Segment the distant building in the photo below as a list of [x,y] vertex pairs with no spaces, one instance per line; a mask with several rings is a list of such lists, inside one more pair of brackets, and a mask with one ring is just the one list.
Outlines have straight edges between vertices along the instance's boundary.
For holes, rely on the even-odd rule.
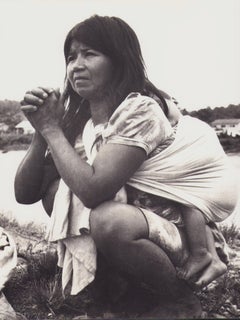
[[218,135],[223,134],[221,133],[226,134],[233,137],[238,136],[240,136],[240,119],[217,119],[211,123],[211,125],[215,130],[217,134]]
[[31,125],[29,121],[25,120],[21,121],[19,124],[18,123],[15,127],[16,132],[20,134],[31,134],[35,131],[33,127]]

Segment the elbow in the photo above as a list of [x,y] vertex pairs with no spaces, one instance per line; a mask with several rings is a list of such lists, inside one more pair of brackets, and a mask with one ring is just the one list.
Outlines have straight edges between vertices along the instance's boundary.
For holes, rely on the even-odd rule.
[[101,193],[95,192],[91,192],[90,194],[88,193],[79,197],[82,202],[83,203],[85,207],[92,209],[96,207],[102,203],[106,201],[112,200],[114,197],[114,195],[110,195],[107,193],[102,194],[102,191]]
[[20,204],[24,204],[28,205],[29,204],[33,204],[40,200],[39,197],[39,195],[35,192],[33,192],[33,188],[25,188],[24,189],[23,184],[20,184],[15,181],[14,186],[14,190],[15,200]]
[[73,189],[72,192],[80,199],[84,206],[91,209],[95,208],[104,202],[108,201],[113,200],[117,191],[113,186],[108,183],[103,183],[105,182],[99,179],[91,179],[87,184],[81,185],[81,189],[80,187],[75,188],[75,193]]
[[35,196],[29,192],[22,192],[24,191],[20,189],[20,190],[15,188],[15,200],[20,204],[24,204],[28,205],[29,204],[33,204],[40,200],[40,199]]
[[25,197],[21,195],[17,194],[15,194],[15,198],[18,203],[21,204],[27,205],[29,204],[33,204],[37,202],[39,200],[37,199],[30,199],[29,197]]
[[27,201],[28,203],[27,199],[28,200],[22,193],[23,192],[21,192],[15,188],[15,192],[14,193],[16,202],[20,204],[28,204]]
[[84,206],[90,209],[92,209],[96,207],[104,201],[100,201],[92,197],[81,197],[81,200]]

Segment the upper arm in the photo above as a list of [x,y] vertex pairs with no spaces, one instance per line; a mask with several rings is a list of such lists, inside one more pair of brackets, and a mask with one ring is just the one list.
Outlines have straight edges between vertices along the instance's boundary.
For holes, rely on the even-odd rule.
[[117,191],[122,187],[137,170],[146,158],[147,156],[145,150],[139,147],[126,145],[116,144],[112,144],[110,143],[103,146],[97,155],[95,160],[93,164],[94,176],[94,181],[96,188],[100,192],[99,199],[105,196],[106,200],[114,196]]
[[48,215],[50,216],[52,212],[53,208],[54,201],[56,192],[57,192],[60,180],[60,178],[58,178],[49,183],[47,188],[42,196],[42,203],[43,207]]
[[53,162],[48,162],[44,167],[44,172],[43,179],[41,187],[39,194],[39,198],[42,200],[42,204],[45,210],[48,215],[51,215],[52,210],[55,196],[59,184],[60,178],[59,174]]
[[59,178],[60,177],[58,172],[53,162],[47,162],[44,166],[43,177],[41,187],[39,193],[39,198],[42,199],[48,191],[48,189],[52,182]]
[[96,157],[93,163],[93,174],[91,188],[94,192],[92,197],[98,198],[100,202],[114,196],[115,193],[130,179],[150,153],[171,134],[172,130],[169,122],[156,102],[151,98],[133,94],[120,105],[111,117],[108,125],[103,133],[104,143]]

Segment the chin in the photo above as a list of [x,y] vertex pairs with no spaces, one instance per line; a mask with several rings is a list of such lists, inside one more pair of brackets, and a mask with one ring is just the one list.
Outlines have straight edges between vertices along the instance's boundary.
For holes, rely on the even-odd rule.
[[88,90],[78,89],[73,90],[81,97],[87,100],[92,96],[92,93]]

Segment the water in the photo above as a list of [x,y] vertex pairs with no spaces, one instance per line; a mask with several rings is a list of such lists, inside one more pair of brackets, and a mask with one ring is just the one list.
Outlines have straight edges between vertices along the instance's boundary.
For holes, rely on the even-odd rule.
[[31,205],[22,205],[17,203],[14,196],[14,179],[17,168],[23,158],[25,154],[25,151],[11,151],[7,153],[0,153],[0,188],[1,192],[0,203],[0,212],[9,217],[14,218],[20,223],[24,223],[33,222],[37,224],[46,224],[49,218],[44,211],[41,202]]
[[[45,224],[48,222],[49,218],[44,211],[41,202],[31,205],[22,205],[17,203],[14,197],[14,193],[13,186],[14,178],[18,165],[25,155],[25,151],[11,151],[7,153],[0,153],[0,188],[1,192],[0,205],[0,212],[8,216],[16,219],[20,223],[24,223],[33,222],[37,224]],[[226,223],[230,223],[233,221],[236,225],[240,226],[240,198],[239,202],[234,212],[226,221]],[[233,154],[229,155],[232,162],[236,169],[236,173],[239,178],[240,183],[240,153],[238,154]]]

